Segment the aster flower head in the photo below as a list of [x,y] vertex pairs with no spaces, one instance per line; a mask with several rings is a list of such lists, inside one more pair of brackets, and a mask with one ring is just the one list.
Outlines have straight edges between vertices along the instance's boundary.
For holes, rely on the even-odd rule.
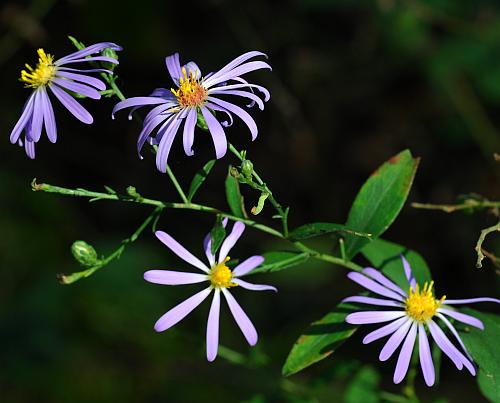
[[[132,107],[129,117],[139,107],[156,104],[147,115],[137,141],[138,152],[141,158],[141,149],[146,141],[153,145],[158,145],[156,164],[159,171],[166,172],[167,161],[173,141],[179,129],[183,124],[183,143],[185,155],[193,156],[194,131],[198,121],[202,121],[210,133],[215,147],[216,158],[222,158],[227,150],[227,142],[224,129],[233,123],[233,114],[239,117],[248,127],[253,141],[258,133],[257,125],[251,116],[242,108],[218,97],[229,95],[246,98],[251,101],[248,107],[255,105],[264,110],[264,101],[268,101],[270,97],[269,91],[260,85],[251,84],[241,77],[245,73],[261,69],[271,69],[268,63],[261,61],[248,61],[259,56],[267,57],[263,52],[251,51],[238,57],[216,72],[203,76],[196,63],[190,62],[181,66],[178,52],[166,58],[166,66],[175,86],[173,89],[159,88],[148,96],[130,98],[120,102],[113,108],[113,116],[119,110]],[[216,114],[223,113],[228,120],[220,121]],[[254,93],[254,89],[263,95],[264,100]]]
[[49,97],[49,91],[62,103],[65,108],[79,120],[87,124],[91,124],[93,119],[89,112],[75,100],[71,93],[82,95],[94,99],[100,99],[101,95],[99,91],[107,89],[105,83],[98,79],[89,75],[88,73],[103,72],[111,73],[110,70],[99,68],[85,70],[68,67],[68,65],[96,61],[119,64],[115,58],[100,55],[94,56],[105,49],[122,50],[120,46],[110,42],[104,42],[95,44],[70,54],[55,61],[54,56],[46,53],[43,49],[38,49],[38,62],[34,68],[27,64],[25,65],[26,69],[21,71],[20,81],[24,83],[26,88],[31,88],[32,92],[24,106],[21,116],[10,134],[10,142],[22,144],[21,136],[24,130],[24,144],[27,155],[31,158],[35,158],[35,145],[40,139],[44,125],[50,142],[55,143],[57,139],[57,130],[55,117],[51,101]]
[[212,254],[210,232],[205,238],[203,244],[206,256],[209,264],[207,265],[193,255],[168,234],[162,231],[155,232],[157,238],[179,257],[188,263],[197,268],[203,273],[193,273],[165,270],[151,270],[144,273],[144,279],[148,282],[165,285],[177,285],[201,283],[208,282],[208,286],[168,311],[154,324],[154,329],[158,332],[165,331],[179,322],[198,306],[213,292],[213,296],[208,318],[206,336],[206,351],[208,360],[213,361],[217,357],[219,332],[220,295],[223,295],[235,320],[247,341],[252,346],[256,344],[258,339],[257,331],[249,318],[228,289],[238,287],[254,291],[261,291],[268,290],[277,291],[275,287],[250,283],[240,278],[249,273],[264,261],[263,256],[252,256],[243,261],[231,270],[227,265],[230,259],[228,254],[243,233],[245,226],[242,222],[235,222],[231,232],[221,245],[218,257]]
[[[477,374],[472,359],[453,324],[449,318],[483,330],[483,323],[475,317],[461,313],[454,309],[451,305],[481,302],[489,302],[500,303],[498,299],[486,297],[479,298],[450,300],[444,296],[437,299],[433,293],[433,282],[426,282],[422,287],[416,282],[409,264],[406,259],[402,256],[403,265],[406,277],[409,283],[409,291],[406,292],[374,268],[364,268],[362,273],[350,272],[348,277],[368,290],[385,298],[365,296],[354,296],[346,298],[342,302],[348,302],[364,304],[380,307],[390,307],[390,310],[375,310],[355,312],[347,315],[346,321],[351,324],[359,325],[389,322],[389,323],[371,332],[362,341],[366,344],[390,335],[379,355],[381,361],[387,361],[402,344],[395,370],[393,380],[396,384],[400,383],[406,375],[416,340],[418,340],[419,359],[425,381],[428,386],[432,386],[435,381],[435,371],[427,334],[429,332],[437,346],[450,358],[460,371],[464,366],[473,375]],[[451,334],[462,350],[455,346],[438,324],[437,318]]]

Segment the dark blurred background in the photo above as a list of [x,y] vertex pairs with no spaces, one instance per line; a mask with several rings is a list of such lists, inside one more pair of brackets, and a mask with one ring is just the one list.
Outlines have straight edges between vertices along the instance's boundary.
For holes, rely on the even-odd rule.
[[[379,345],[361,346],[362,331],[328,359],[298,375],[283,379],[279,371],[293,342],[310,322],[319,318],[341,299],[360,290],[345,279],[345,270],[313,262],[256,280],[277,285],[279,295],[237,292],[237,297],[261,333],[257,348],[249,349],[225,307],[222,312],[221,342],[243,356],[228,352],[210,365],[203,356],[207,302],[174,329],[158,335],[151,328],[159,316],[199,287],[163,287],[143,282],[142,273],[151,268],[189,269],[147,232],[116,261],[89,278],[70,286],[59,285],[55,274],[79,270],[70,253],[70,243],[79,238],[94,244],[100,254],[108,254],[136,229],[151,209],[113,201],[90,204],[85,200],[30,191],[31,179],[63,186],[101,190],[105,184],[121,191],[130,184],[149,197],[172,201],[177,197],[167,177],[156,172],[153,154],[140,161],[134,146],[139,128],[122,113],[114,122],[109,115],[115,99],[81,101],[96,118],[93,126],[82,125],[55,101],[59,140],[52,146],[44,137],[37,149],[37,160],[29,161],[22,150],[7,140],[29,93],[17,79],[25,62],[34,65],[38,46],[59,57],[74,51],[66,36],[73,35],[86,44],[109,40],[122,44],[118,82],[126,96],[144,95],[156,87],[171,87],[163,57],[179,50],[183,63],[194,59],[204,72],[216,70],[243,52],[256,49],[267,52],[274,71],[252,73],[248,78],[270,89],[272,97],[265,111],[251,110],[261,130],[255,143],[240,121],[228,132],[230,141],[248,154],[282,203],[291,205],[290,220],[292,227],[311,221],[344,222],[352,200],[362,183],[377,166],[406,147],[422,160],[409,201],[453,203],[460,194],[475,192],[492,199],[499,197],[499,162],[496,167],[492,154],[500,151],[500,4],[493,0],[382,0],[376,1],[316,0],[232,2],[228,0],[115,2],[38,0],[21,2],[3,0],[0,6],[1,130],[0,209],[0,401],[5,402],[249,402],[376,402],[375,395],[360,396],[352,382],[379,383],[386,390],[397,393],[400,389],[391,382],[395,361],[377,363]],[[412,209],[408,203],[385,237],[420,252],[430,265],[439,293],[454,297],[496,295],[498,282],[492,263],[486,260],[483,269],[476,269],[474,248],[480,229],[493,224],[495,218],[485,213],[449,215]],[[482,401],[473,377],[456,371],[447,359],[443,361],[441,385],[428,389],[419,377],[416,388],[423,401]],[[158,224],[200,256],[202,238],[212,224],[213,216],[168,210]],[[180,140],[175,143],[169,162],[184,186],[213,153],[209,136],[197,132],[194,157],[185,157]],[[225,209],[223,178],[232,155],[219,162],[197,199]],[[284,246],[250,228],[233,253],[242,257]],[[491,236],[484,247],[499,254],[500,239]],[[314,241],[328,251],[329,239]],[[258,195],[244,191],[250,205]],[[263,215],[268,217],[274,212],[267,206]]]

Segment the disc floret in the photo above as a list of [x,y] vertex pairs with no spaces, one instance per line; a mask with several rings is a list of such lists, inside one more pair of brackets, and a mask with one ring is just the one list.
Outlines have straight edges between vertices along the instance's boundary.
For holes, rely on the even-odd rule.
[[418,283],[414,289],[410,287],[405,307],[408,316],[419,322],[425,322],[432,318],[436,313],[438,309],[446,297],[444,296],[440,299],[435,298],[432,291],[434,283],[432,280],[431,282],[426,282],[421,291]]
[[185,107],[198,107],[204,104],[207,96],[207,92],[201,83],[197,80],[196,75],[192,70],[187,70],[184,66],[182,69],[183,76],[179,77],[179,87],[177,90],[171,89],[172,93],[176,96],[180,106]]
[[37,52],[39,59],[37,64],[34,69],[29,65],[25,63],[26,70],[22,70],[21,73],[20,81],[24,82],[26,87],[36,88],[47,85],[55,75],[56,71],[56,67],[53,62],[54,62],[54,56],[46,53],[43,49],[39,48]]
[[231,269],[226,265],[230,258],[226,256],[226,259],[214,266],[211,270],[209,275],[212,287],[217,289],[222,288],[228,288],[237,286],[238,284],[232,282],[233,277]]

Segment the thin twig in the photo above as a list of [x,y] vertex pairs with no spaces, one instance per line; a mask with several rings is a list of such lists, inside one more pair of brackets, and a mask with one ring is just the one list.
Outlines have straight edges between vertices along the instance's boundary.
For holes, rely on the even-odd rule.
[[500,232],[500,220],[497,224],[482,230],[478,240],[475,248],[477,255],[476,267],[481,269],[482,265],[482,261],[485,257],[485,253],[484,255],[482,248],[482,245],[485,240],[486,236],[491,233],[496,231]]
[[436,210],[443,211],[447,213],[451,213],[463,210],[472,209],[500,208],[500,201],[489,201],[487,200],[483,201],[472,199],[468,199],[462,203],[456,204],[439,204],[417,203],[411,203],[411,206],[414,208],[430,210]]

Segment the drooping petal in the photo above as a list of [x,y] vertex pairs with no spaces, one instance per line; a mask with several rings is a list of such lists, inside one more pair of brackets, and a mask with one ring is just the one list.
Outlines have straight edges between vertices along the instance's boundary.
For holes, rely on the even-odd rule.
[[245,80],[241,80],[245,82],[242,84],[234,84],[215,87],[212,87],[212,88],[208,90],[208,94],[210,94],[215,90],[219,91],[220,90],[227,90],[245,88],[250,88],[250,89],[254,88],[261,92],[264,96],[264,101],[267,102],[270,98],[270,94],[268,90],[264,87],[259,85],[247,83]]
[[82,106],[70,95],[59,87],[55,85],[50,85],[49,88],[53,93],[66,108],[67,110],[83,123],[90,124],[93,122],[93,118],[87,110]]
[[231,113],[230,113],[225,109],[219,106],[209,102],[205,102],[205,106],[212,110],[220,112],[225,113],[229,120],[230,121],[222,121],[220,122],[223,127],[230,127],[233,123],[233,117]]
[[155,331],[160,332],[165,331],[179,322],[184,318],[191,312],[200,304],[204,301],[211,292],[211,288],[206,288],[181,303],[170,310],[166,313],[155,323],[154,327]]
[[214,74],[209,78],[205,80],[203,84],[205,88],[209,88],[215,85],[223,82],[228,81],[236,77],[240,76],[249,72],[261,69],[267,69],[272,70],[271,66],[265,62],[259,61],[253,61],[241,65],[233,69],[221,74]]
[[24,107],[21,115],[19,119],[13,129],[10,135],[10,141],[13,145],[17,142],[23,130],[31,119],[33,115],[33,108],[36,91],[33,91],[26,103]]
[[258,133],[258,129],[256,124],[252,117],[243,109],[235,105],[217,98],[212,97],[208,95],[207,100],[218,105],[232,113],[236,114],[247,126],[251,132],[252,140],[256,138]]
[[104,82],[94,77],[81,74],[73,73],[65,71],[61,71],[57,70],[57,76],[81,82],[87,84],[96,88],[102,91],[106,89],[106,86]]
[[[267,55],[261,52],[257,51],[251,51],[246,53],[245,53],[234,59],[219,70],[215,73],[210,76],[210,78],[217,78],[249,59],[258,56],[263,56],[267,58]],[[208,77],[206,77],[205,84],[209,83]]]
[[84,73],[104,72],[110,74],[114,73],[110,70],[102,68],[88,69],[80,69],[65,67],[57,67],[57,72],[63,71],[67,72]]
[[194,132],[197,120],[197,112],[195,108],[189,109],[189,111],[185,119],[183,134],[183,143],[185,154],[191,157],[194,153],[192,149],[194,140]]
[[159,114],[155,116],[144,122],[144,126],[139,134],[137,141],[137,148],[138,154],[141,159],[143,158],[141,152],[142,148],[144,144],[150,136],[153,130],[159,125],[165,122],[165,123],[169,124],[174,117],[174,114],[169,115]]
[[253,270],[258,266],[264,262],[264,258],[265,257],[256,255],[248,258],[239,264],[234,268],[232,272],[234,277],[239,277],[243,276],[247,274]]
[[175,84],[179,85],[179,78],[183,76],[182,74],[181,67],[179,59],[179,54],[175,53],[171,55],[166,57],[165,60],[168,71],[171,77]]
[[411,267],[409,263],[403,255],[401,255],[401,257],[406,277],[413,291],[414,290],[416,289],[416,281],[413,274]]
[[409,320],[406,316],[404,316],[376,330],[371,332],[365,336],[363,340],[363,344],[367,344],[377,340],[395,332],[398,329],[406,322]]
[[362,312],[357,312],[347,315],[345,319],[347,323],[354,324],[369,324],[385,322],[400,318],[400,317],[405,316],[405,311],[360,311]]
[[[211,232],[208,232],[203,241],[203,248],[205,252],[206,256],[209,261],[211,267],[215,265],[215,257],[212,253],[211,248]],[[226,217],[222,220],[222,224],[225,229],[226,227],[228,222],[228,218]],[[234,270],[233,273],[234,275]]]
[[447,299],[443,301],[443,305],[464,304],[470,303],[487,302],[491,302],[495,303],[500,304],[500,300],[495,298],[487,297],[478,297],[480,298],[463,299],[449,300]]
[[150,270],[144,273],[144,279],[151,283],[166,285],[179,285],[199,283],[201,282],[208,281],[207,275],[200,274],[196,273],[191,273],[175,271],[163,270]]
[[468,324],[477,328],[484,330],[484,326],[482,322],[478,319],[472,316],[455,311],[448,309],[443,308],[439,308],[438,311],[439,312],[443,314],[447,315],[458,321]]
[[88,57],[80,59],[73,59],[61,62],[61,59],[54,63],[58,66],[61,66],[69,64],[87,62],[94,61],[107,62],[115,64],[119,64],[119,62],[115,59],[110,57],[104,56],[95,56],[91,57]]
[[409,320],[403,323],[400,328],[395,331],[387,341],[379,354],[379,358],[381,361],[385,361],[389,359],[402,342],[407,334],[409,329],[413,322],[410,318]]
[[440,318],[445,324],[451,332],[455,337],[459,344],[462,348],[465,354],[470,361],[473,362],[473,358],[472,358],[463,342],[460,337],[454,326],[451,323],[443,314],[437,312],[436,316]]
[[44,88],[40,87],[35,91],[35,96],[33,108],[33,113],[31,123],[31,127],[26,136],[28,140],[34,142],[38,142],[40,138],[43,124],[43,101],[44,101],[42,93]]
[[220,301],[220,290],[215,288],[213,298],[209,314],[207,325],[206,344],[207,360],[211,362],[214,361],[217,355],[218,348],[219,332]]
[[114,107],[112,111],[112,117],[114,120],[114,115],[120,110],[131,107],[161,104],[165,103],[165,99],[157,97],[132,97],[134,98],[129,98],[123,101],[118,102]]
[[248,343],[252,346],[256,344],[258,340],[257,332],[254,326],[251,321],[243,310],[234,298],[226,288],[223,288],[222,291],[225,297],[231,312],[235,320],[240,328]]
[[407,293],[403,291],[400,287],[390,280],[379,271],[375,269],[370,267],[367,267],[362,270],[364,274],[368,275],[370,277],[384,286],[389,289],[396,292],[404,297],[407,297]]
[[122,47],[114,43],[110,42],[104,42],[91,45],[82,49],[69,54],[56,61],[54,64],[56,65],[60,65],[65,62],[85,57],[94,53],[97,53],[107,48],[110,48],[116,51],[122,50]]
[[195,80],[198,80],[202,77],[201,70],[195,62],[191,61],[186,64],[182,67],[186,70],[188,76],[190,72]]
[[234,280],[233,278],[233,282],[246,289],[256,291],[273,291],[277,292],[277,289],[274,287],[269,285],[253,284],[240,279],[235,278]]
[[160,137],[158,151],[157,149],[156,160],[157,169],[161,172],[165,173],[167,169],[168,158],[173,141],[177,132],[182,121],[182,117],[179,113],[179,115],[174,117],[170,124],[166,125],[158,131],[157,137]]
[[206,265],[188,251],[181,245],[172,237],[168,234],[162,231],[156,231],[155,234],[159,240],[163,243],[174,253],[179,257],[188,263],[201,270],[208,273],[209,270]]
[[100,93],[94,88],[87,85],[81,84],[75,81],[68,80],[55,77],[50,81],[59,86],[67,89],[74,92],[85,96],[94,99],[100,99],[101,97]]
[[420,323],[418,325],[419,355],[419,357],[422,370],[424,377],[426,383],[429,387],[433,385],[435,381],[435,371],[432,359],[432,356],[429,344],[424,325]]
[[417,330],[417,323],[413,323],[406,337],[400,352],[396,366],[394,374],[393,380],[395,384],[399,384],[403,380],[407,373],[414,346]]
[[342,303],[352,302],[357,303],[367,304],[381,306],[389,306],[402,307],[405,306],[401,303],[397,302],[393,300],[389,300],[378,298],[369,297],[361,296],[352,296],[346,298],[342,300]]
[[25,143],[25,151],[27,155],[30,159],[34,159],[35,157],[35,143],[27,139],[29,138],[26,138]]
[[240,238],[245,229],[245,224],[237,220],[233,225],[232,231],[226,238],[223,242],[220,249],[218,263],[223,262],[232,248]]
[[439,326],[432,320],[428,320],[427,325],[433,338],[438,346],[454,363],[459,370],[460,370],[465,366],[473,376],[476,372],[475,369],[471,362],[455,347],[446,336]]
[[43,108],[43,118],[46,131],[48,137],[51,142],[55,143],[57,139],[57,128],[53,109],[49,98],[45,88],[41,87],[40,94],[42,98],[41,104]]
[[204,106],[201,109],[204,118],[206,122],[212,138],[214,145],[216,153],[216,158],[218,159],[222,158],[225,154],[227,150],[227,140],[222,126],[209,110]]
[[[209,91],[209,95],[215,94],[226,95],[233,95],[248,98],[258,105],[259,109],[264,110],[264,104],[262,100],[256,95],[250,92],[236,90],[232,90],[222,89],[218,87],[215,87]],[[253,106],[251,105],[247,105],[248,107]]]
[[360,273],[354,272],[348,272],[348,278],[364,287],[369,290],[380,295],[403,302],[404,298],[399,294],[391,290],[390,290],[364,275]]

